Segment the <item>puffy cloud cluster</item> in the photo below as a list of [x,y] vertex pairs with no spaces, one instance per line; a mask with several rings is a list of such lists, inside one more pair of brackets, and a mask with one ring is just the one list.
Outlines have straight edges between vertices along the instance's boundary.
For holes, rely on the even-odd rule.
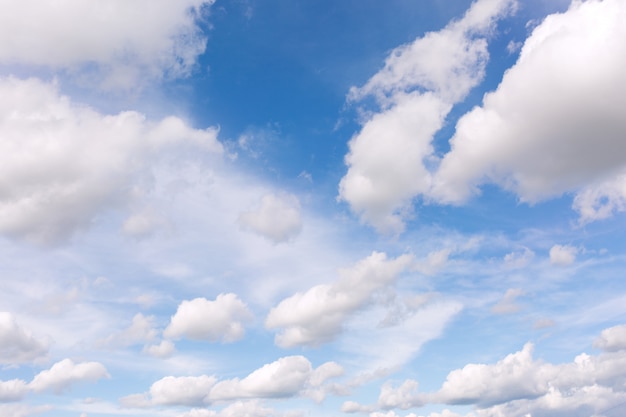
[[383,68],[362,87],[351,89],[349,99],[359,100],[369,95],[376,97],[383,110],[366,121],[361,131],[351,139],[345,161],[349,168],[339,185],[339,197],[350,204],[352,210],[361,215],[361,220],[372,225],[380,232],[397,233],[403,230],[403,218],[408,216],[411,199],[418,194],[428,192],[431,182],[430,174],[424,162],[433,155],[431,143],[434,135],[443,125],[444,120],[454,104],[463,99],[483,77],[488,55],[486,38],[496,21],[511,12],[515,4],[514,0],[480,0],[473,4],[462,19],[451,23],[440,31],[428,33],[410,44],[401,46],[390,53]]
[[137,176],[148,168],[148,162],[160,152],[175,144],[189,144],[209,153],[220,153],[223,147],[217,140],[217,129],[198,130],[191,128],[178,118],[169,117],[157,122],[148,121],[141,113],[128,111],[113,115],[104,115],[86,106],[74,103],[67,97],[60,95],[55,84],[47,83],[35,79],[21,80],[9,77],[0,79],[0,198],[0,234],[42,243],[55,243],[67,238],[76,231],[89,225],[102,209],[122,206],[130,201],[134,192],[138,192]]
[[376,409],[409,409],[431,403],[456,404],[471,404],[476,406],[475,415],[479,417],[499,417],[503,416],[522,417],[529,415],[542,417],[553,416],[572,416],[577,417],[600,415],[603,411],[622,404],[626,399],[626,347],[624,326],[616,326],[603,331],[595,344],[606,351],[597,355],[579,354],[571,363],[553,364],[533,359],[532,355],[533,345],[529,343],[520,351],[509,355],[494,364],[469,364],[462,368],[450,372],[439,390],[431,393],[419,392],[417,381],[409,380],[395,388],[387,384],[382,387],[376,407],[348,402],[342,409],[347,412],[372,411]]
[[[254,371],[244,378],[236,378],[218,381],[214,376],[180,377],[169,376],[154,382],[147,393],[128,396],[121,399],[122,404],[128,407],[148,407],[154,405],[186,405],[195,406],[217,402],[247,399],[278,398],[293,397],[300,394],[310,396],[311,392],[318,394],[327,380],[343,374],[343,368],[333,362],[327,362],[317,368],[313,368],[309,360],[302,356],[287,356],[265,365]],[[196,411],[201,415],[205,411]]]
[[204,7],[210,6],[214,0],[186,0],[173,2],[165,0],[144,0],[134,1],[116,0],[93,4],[77,0],[59,2],[50,0],[40,1],[7,0],[3,4],[3,9],[10,12],[0,13],[0,63],[65,69],[87,81],[96,81],[106,88],[130,88],[146,78],[176,77],[188,75],[195,65],[197,56],[205,50],[206,38],[198,25]]
[[397,275],[407,269],[411,263],[413,258],[409,255],[403,255],[393,259],[388,259],[384,253],[374,252],[368,257],[358,262],[354,267],[340,271],[340,279],[332,284],[323,284],[315,286],[303,293],[298,293],[282,301],[268,313],[265,324],[270,329],[278,328],[283,330],[274,339],[279,346],[286,347],[301,345],[313,346],[332,340],[337,334],[341,332],[344,321],[354,312],[364,307],[369,301],[373,293],[393,283]]
[[373,94],[381,104],[383,110],[369,118],[359,133],[352,138],[346,160],[348,171],[340,183],[339,194],[361,218],[381,232],[397,233],[403,230],[403,219],[411,214],[413,198],[420,195],[427,201],[443,204],[462,204],[478,193],[482,184],[494,184],[517,195],[522,202],[533,203],[567,193],[575,193],[573,207],[580,215],[581,223],[605,218],[626,208],[626,156],[623,139],[626,128],[626,99],[622,92],[626,83],[626,76],[622,70],[626,64],[626,29],[622,23],[626,18],[626,5],[620,0],[574,2],[566,12],[550,15],[535,28],[522,47],[518,61],[505,74],[496,90],[484,96],[483,103],[460,118],[450,142],[451,148],[441,159],[434,155],[431,142],[453,104],[464,98],[469,90],[480,82],[488,58],[486,36],[494,22],[512,9],[512,1],[476,1],[462,19],[393,51],[380,71],[362,87],[351,90],[352,100]]
[[177,339],[183,337],[195,340],[202,340],[231,342],[241,339],[245,333],[244,324],[250,320],[252,316],[245,303],[234,294],[219,294],[215,300],[211,301],[204,298],[198,298],[188,301],[183,301],[179,306],[176,313],[171,318],[170,323],[163,333],[164,337]]
[[262,198],[260,204],[255,210],[242,212],[239,216],[238,221],[241,227],[245,230],[249,230],[262,236],[275,243],[285,242],[298,235],[302,227],[302,221],[300,211],[300,205],[297,197],[290,195],[284,195],[268,194]]
[[76,384],[84,382],[95,382],[101,379],[110,377],[105,367],[100,362],[86,362],[76,363],[68,358],[54,364],[50,369],[42,371],[36,375],[30,383],[19,379],[15,379],[7,381],[0,381],[0,402],[20,401],[28,392],[52,392],[56,394],[60,394]]
[[[626,36],[626,29],[622,23],[626,17],[626,5],[620,0],[574,2],[567,12],[549,16],[535,29],[522,48],[518,62],[506,72],[498,88],[484,97],[484,103],[461,118],[451,142],[451,151],[444,157],[436,174],[432,194],[441,202],[462,202],[475,192],[480,183],[493,182],[517,194],[522,201],[533,202],[579,189],[600,180],[608,180],[624,167],[623,135],[626,130],[626,100],[621,92],[626,83],[626,76],[621,69],[626,63],[626,47],[621,40]],[[583,203],[595,200],[578,198],[578,207],[588,219],[594,216]]]

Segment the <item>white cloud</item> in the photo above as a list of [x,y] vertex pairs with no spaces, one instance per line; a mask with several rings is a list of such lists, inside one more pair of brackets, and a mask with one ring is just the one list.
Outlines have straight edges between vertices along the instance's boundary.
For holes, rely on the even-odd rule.
[[205,399],[216,382],[216,377],[203,375],[196,377],[166,377],[153,383],[149,391],[152,399],[152,403],[158,405],[195,405],[202,404]]
[[290,347],[300,345],[317,345],[332,340],[337,334],[341,332],[344,321],[354,312],[364,307],[374,292],[393,283],[395,277],[406,269],[412,261],[412,255],[403,255],[395,259],[388,260],[385,254],[374,252],[368,257],[358,262],[353,268],[340,270],[340,279],[332,284],[323,284],[315,286],[303,293],[298,293],[282,301],[268,313],[265,324],[268,329],[282,328],[281,332],[276,336],[275,340],[278,345],[284,347]]
[[525,247],[522,252],[512,252],[504,256],[504,265],[508,268],[514,269],[521,268],[526,266],[531,262],[535,255],[533,251]]
[[[154,382],[148,393],[130,395],[119,400],[125,407],[143,408],[158,405],[185,405],[196,406],[217,402],[246,399],[273,398],[280,398],[291,397],[301,394],[305,395],[312,389],[322,389],[325,381],[343,374],[343,369],[336,363],[328,362],[315,369],[304,356],[287,356],[265,365],[251,373],[243,379],[236,378],[218,381],[214,376],[180,377],[169,376]],[[239,410],[256,403],[244,402],[230,410]],[[192,412],[198,415],[205,415],[208,410],[198,410]],[[222,410],[219,415],[227,416],[229,411]]]
[[287,356],[279,359],[256,370],[241,380],[236,378],[219,382],[211,392],[210,398],[215,401],[246,398],[272,398],[289,397],[295,395],[303,388],[313,372],[311,364],[304,356]]
[[302,226],[302,221],[300,211],[300,205],[298,199],[292,195],[283,195],[269,194],[262,197],[260,204],[255,210],[243,212],[239,215],[238,222],[243,229],[252,231],[270,240],[275,243],[285,242],[295,237],[300,233]]
[[583,224],[607,218],[618,212],[622,212],[626,210],[626,174],[623,173],[610,179],[589,185],[578,192],[574,198],[573,207],[580,215],[579,221]]
[[95,80],[104,87],[130,88],[146,79],[158,79],[164,76],[175,77],[188,75],[196,63],[197,56],[205,50],[206,38],[197,24],[201,6],[213,4],[213,0],[186,0],[173,2],[166,0],[115,0],[104,3],[86,3],[80,0],[70,0],[62,2],[26,0],[6,0],[2,6],[5,12],[0,14],[0,62],[6,64],[16,64],[66,69],[89,80]]
[[576,258],[576,254],[578,253],[578,248],[572,246],[566,245],[554,245],[550,250],[550,262],[554,265],[563,266],[567,266],[573,264]]
[[513,289],[508,289],[501,300],[498,301],[492,308],[492,312],[498,314],[510,314],[520,311],[521,306],[515,302],[518,297],[524,295],[524,291],[518,288]]
[[164,149],[175,144],[189,144],[209,153],[219,153],[223,150],[216,138],[217,129],[198,130],[190,128],[179,118],[169,117],[157,122],[148,121],[141,113],[129,111],[113,115],[103,115],[83,105],[72,103],[69,98],[59,95],[56,86],[35,79],[21,80],[13,78],[0,78],[0,179],[0,216],[0,234],[42,243],[55,243],[70,237],[75,231],[88,226],[100,211],[113,207],[122,207],[131,200],[133,194],[142,192],[137,175],[148,169],[148,162]]
[[16,379],[5,381],[0,381],[0,403],[3,402],[19,401],[29,392],[29,388],[26,382],[22,380]]
[[375,96],[382,108],[382,112],[374,115],[366,121],[361,131],[351,139],[345,160],[348,171],[339,184],[339,198],[349,203],[353,211],[359,214],[362,221],[375,227],[379,232],[397,234],[403,230],[405,218],[410,215],[411,200],[416,195],[427,192],[431,183],[430,175],[424,164],[426,159],[433,157],[432,138],[443,125],[444,119],[454,104],[462,99],[483,77],[488,55],[486,37],[496,20],[510,12],[514,4],[513,0],[481,0],[473,4],[462,19],[451,23],[439,32],[430,32],[410,44],[397,47],[386,59],[385,66],[362,87],[350,89],[349,100],[359,100],[369,95]]
[[[609,180],[624,169],[625,151],[623,139],[626,128],[626,97],[621,93],[626,83],[626,75],[622,69],[626,64],[626,27],[622,24],[626,17],[626,5],[620,0],[573,2],[568,12],[548,16],[532,33],[523,46],[518,62],[506,72],[496,91],[485,95],[482,107],[475,108],[460,119],[451,142],[451,151],[445,155],[435,176],[430,196],[443,203],[461,203],[478,191],[478,186],[484,183],[495,183],[516,194],[522,201],[531,203],[577,190],[596,182]],[[607,209],[597,208],[598,198],[602,193],[583,191],[575,206],[585,221],[604,216],[611,211],[621,209],[621,192],[608,186],[603,192],[612,196]]]
[[47,343],[34,337],[29,331],[22,328],[17,322],[13,314],[6,312],[0,312],[0,364],[12,365],[30,362],[43,357],[47,354],[48,350]]
[[171,356],[175,351],[175,345],[171,341],[167,340],[163,340],[157,345],[146,345],[143,350],[143,352],[151,356],[161,358],[166,358]]
[[602,331],[600,336],[594,343],[594,347],[595,347],[611,352],[623,350],[626,350],[626,325],[620,325],[609,328]]
[[29,385],[32,390],[36,392],[49,391],[59,394],[68,389],[72,385],[79,382],[87,381],[94,382],[100,379],[110,377],[106,369],[101,363],[95,362],[89,362],[75,363],[68,358],[54,364],[49,370],[45,370],[36,375]]
[[105,346],[116,347],[125,347],[152,341],[157,337],[157,331],[154,327],[155,318],[152,316],[145,316],[138,312],[133,318],[130,326],[124,330],[118,333],[112,335],[103,340],[101,344]]
[[234,294],[228,294],[221,294],[213,301],[202,298],[197,298],[190,301],[185,300],[179,306],[175,315],[171,316],[171,322],[163,333],[165,337],[176,339],[182,337],[197,340],[232,342],[240,339],[245,335],[244,324],[250,320],[252,316],[245,303]]
[[[474,416],[483,417],[526,417],[530,414],[534,417],[559,416],[587,417],[591,415],[604,415],[603,412],[623,404],[626,399],[626,353],[623,349],[594,356],[583,353],[575,357],[571,363],[553,364],[533,359],[532,354],[533,346],[527,343],[521,351],[511,354],[493,364],[470,364],[449,373],[440,390],[432,393],[418,391],[416,381],[408,380],[396,388],[388,384],[383,385],[377,406],[365,406],[350,403],[346,407],[352,411],[398,408],[406,409],[432,403],[459,404],[471,404],[476,407]],[[622,330],[606,329],[599,340],[603,340]]]

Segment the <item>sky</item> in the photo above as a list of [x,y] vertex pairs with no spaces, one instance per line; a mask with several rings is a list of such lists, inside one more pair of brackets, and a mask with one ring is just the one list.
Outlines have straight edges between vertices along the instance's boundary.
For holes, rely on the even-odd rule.
[[149,417],[616,417],[626,413],[626,41],[626,0],[340,0],[62,0],[0,0],[0,417]]

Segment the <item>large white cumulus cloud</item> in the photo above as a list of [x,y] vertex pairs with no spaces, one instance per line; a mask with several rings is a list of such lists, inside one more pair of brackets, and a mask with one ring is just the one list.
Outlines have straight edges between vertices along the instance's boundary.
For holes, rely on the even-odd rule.
[[143,78],[159,78],[165,75],[177,77],[187,75],[194,66],[197,56],[205,50],[206,37],[197,25],[202,6],[211,5],[214,0],[184,0],[180,1],[158,0],[114,0],[103,2],[87,2],[79,0],[54,1],[50,0],[5,0],[0,7],[0,63],[42,66],[67,69],[85,75],[85,71],[91,72],[104,87],[131,87]]
[[383,233],[397,233],[403,230],[403,220],[409,214],[410,202],[414,196],[428,191],[431,179],[424,161],[433,154],[431,142],[435,133],[443,126],[444,119],[454,104],[463,99],[481,80],[489,57],[486,38],[497,19],[511,12],[515,4],[514,0],[478,0],[467,12],[461,20],[453,22],[440,31],[428,33],[410,44],[397,47],[386,60],[385,66],[362,87],[351,89],[349,99],[358,100],[370,95],[376,97],[382,111],[368,119],[360,132],[351,139],[345,161],[349,168],[339,185],[339,198],[349,203],[353,211],[360,215],[361,219]]
[[146,169],[148,161],[164,149],[175,144],[192,144],[207,152],[221,153],[222,148],[216,137],[217,129],[198,130],[191,128],[177,117],[169,117],[157,122],[151,121],[138,112],[128,111],[113,115],[104,115],[86,106],[72,102],[68,97],[60,95],[55,84],[33,79],[22,80],[10,77],[0,79],[0,233],[41,243],[54,243],[70,237],[75,231],[88,225],[100,210],[122,205],[128,201],[136,190],[137,175]]
[[[577,190],[594,183],[608,181],[626,169],[624,139],[626,132],[626,73],[622,70],[626,65],[626,27],[622,24],[626,19],[626,4],[619,0],[574,2],[568,11],[549,16],[535,29],[522,48],[518,62],[506,72],[497,90],[485,96],[483,106],[475,108],[458,122],[456,133],[451,142],[452,150],[444,157],[435,177],[431,195],[440,202],[459,203],[476,193],[480,184],[493,182],[517,194],[522,201],[533,202]],[[586,190],[577,200],[577,209],[588,219],[607,216],[596,207],[601,196],[612,197],[610,210],[621,209],[622,187],[606,185],[597,196]]]

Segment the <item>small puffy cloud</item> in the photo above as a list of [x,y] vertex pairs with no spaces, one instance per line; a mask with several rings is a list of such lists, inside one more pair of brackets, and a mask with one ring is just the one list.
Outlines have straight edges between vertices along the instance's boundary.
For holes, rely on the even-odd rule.
[[509,13],[515,2],[511,0],[481,0],[474,3],[461,20],[453,22],[438,32],[430,32],[411,43],[397,48],[387,57],[384,67],[360,88],[352,87],[348,100],[360,100],[368,96],[375,96],[382,110],[366,120],[361,131],[350,140],[348,153],[345,158],[348,171],[339,184],[339,199],[346,201],[363,222],[370,224],[381,233],[396,234],[402,232],[405,218],[411,214],[411,200],[417,195],[428,191],[431,184],[430,174],[425,165],[426,160],[433,158],[432,138],[443,125],[446,116],[454,104],[463,99],[483,77],[488,55],[486,38],[496,20]]
[[598,339],[596,339],[594,343],[594,347],[599,348],[606,351],[613,352],[622,350],[626,350],[626,325],[619,325],[603,330],[601,334]]
[[75,363],[68,358],[54,364],[49,370],[45,370],[36,375],[29,385],[32,390],[36,392],[50,391],[59,394],[68,389],[71,385],[85,381],[94,382],[100,379],[110,377],[105,367],[100,362],[89,362]]
[[[197,24],[202,7],[212,4],[213,0],[185,0],[173,2],[166,0],[113,1],[91,4],[78,0],[56,2],[51,0],[37,1],[6,0],[2,7],[12,12],[0,14],[0,63],[49,67],[66,69],[87,81],[95,81],[103,87],[118,88],[132,88],[145,79],[187,76],[196,64],[197,57],[205,50],[206,38]],[[139,20],[130,17],[141,16]]]
[[216,299],[212,301],[202,298],[197,298],[189,301],[185,300],[179,306],[175,315],[171,317],[170,323],[163,333],[164,337],[176,339],[183,337],[195,340],[201,340],[231,342],[241,339],[245,334],[244,324],[251,320],[252,316],[245,303],[234,294],[219,294]]
[[340,270],[340,279],[332,284],[323,284],[315,286],[303,293],[298,293],[282,301],[268,313],[265,324],[268,329],[278,328],[283,330],[274,339],[279,346],[286,347],[301,345],[313,346],[332,340],[337,334],[341,332],[344,321],[354,312],[364,307],[374,292],[392,284],[396,276],[408,268],[412,261],[412,255],[403,255],[395,259],[388,259],[384,253],[374,252],[368,257],[358,262],[353,268]]
[[151,356],[159,358],[166,358],[171,356],[175,351],[175,344],[168,340],[162,340],[159,344],[153,345],[146,345],[143,350],[143,352]]
[[74,103],[67,97],[61,96],[56,85],[33,79],[0,78],[0,234],[45,244],[57,243],[71,237],[76,231],[88,226],[100,211],[108,208],[123,207],[133,199],[133,192],[140,189],[139,176],[150,169],[150,162],[165,149],[176,144],[187,144],[208,153],[222,153],[222,146],[217,140],[217,129],[195,130],[176,117],[169,117],[157,122],[149,121],[140,113],[128,111],[113,115],[104,115],[86,106]]
[[302,221],[300,211],[300,205],[298,199],[292,195],[284,195],[268,194],[263,197],[258,207],[252,211],[247,211],[240,214],[238,220],[240,226],[245,230],[251,231],[266,238],[275,243],[279,243],[287,241],[295,237],[300,233],[302,226]]
[[[623,197],[621,181],[611,182],[616,175],[624,172],[626,156],[623,139],[626,128],[626,98],[622,92],[626,83],[626,75],[622,69],[626,64],[626,27],[622,24],[626,18],[626,5],[620,0],[574,1],[566,12],[549,16],[535,28],[523,45],[518,62],[504,74],[502,81],[494,92],[485,95],[482,107],[477,107],[462,117],[457,124],[450,151],[444,157],[433,179],[433,187],[429,196],[442,203],[462,203],[477,192],[481,184],[494,183],[516,194],[522,201],[531,203],[571,192],[581,191],[574,204],[584,221],[608,216],[610,212],[621,210]],[[587,186],[596,186],[602,184],[599,193]]]
[[626,211],[626,174],[623,173],[615,177],[589,185],[578,192],[574,198],[573,207],[580,215],[579,220],[582,225],[590,222],[607,218],[618,212]]
[[0,364],[12,365],[30,362],[43,357],[47,354],[48,350],[47,343],[34,337],[29,331],[23,328],[18,324],[14,315],[8,312],[0,312]]
[[522,268],[526,266],[531,262],[535,255],[533,251],[528,248],[524,248],[522,252],[513,252],[509,253],[504,256],[504,263],[505,267],[513,269]]
[[404,381],[399,387],[395,388],[388,383],[383,385],[378,399],[378,405],[384,408],[397,408],[406,409],[420,406],[422,405],[418,395],[418,382],[410,379]]
[[554,245],[550,250],[550,260],[551,264],[559,266],[567,266],[573,264],[576,258],[578,252],[578,248],[572,246],[564,245]]
[[116,334],[114,334],[101,341],[101,345],[112,347],[124,347],[149,342],[153,340],[157,337],[157,332],[154,326],[154,316],[145,316],[138,312],[133,318],[130,326],[124,330]]
[[158,405],[195,405],[202,404],[204,400],[216,382],[216,377],[203,375],[196,377],[166,377],[152,384],[149,392],[152,399],[152,403]]
[[514,313],[520,310],[521,306],[515,302],[517,298],[525,293],[520,289],[508,289],[502,299],[492,307],[492,312],[496,314],[509,314]]

